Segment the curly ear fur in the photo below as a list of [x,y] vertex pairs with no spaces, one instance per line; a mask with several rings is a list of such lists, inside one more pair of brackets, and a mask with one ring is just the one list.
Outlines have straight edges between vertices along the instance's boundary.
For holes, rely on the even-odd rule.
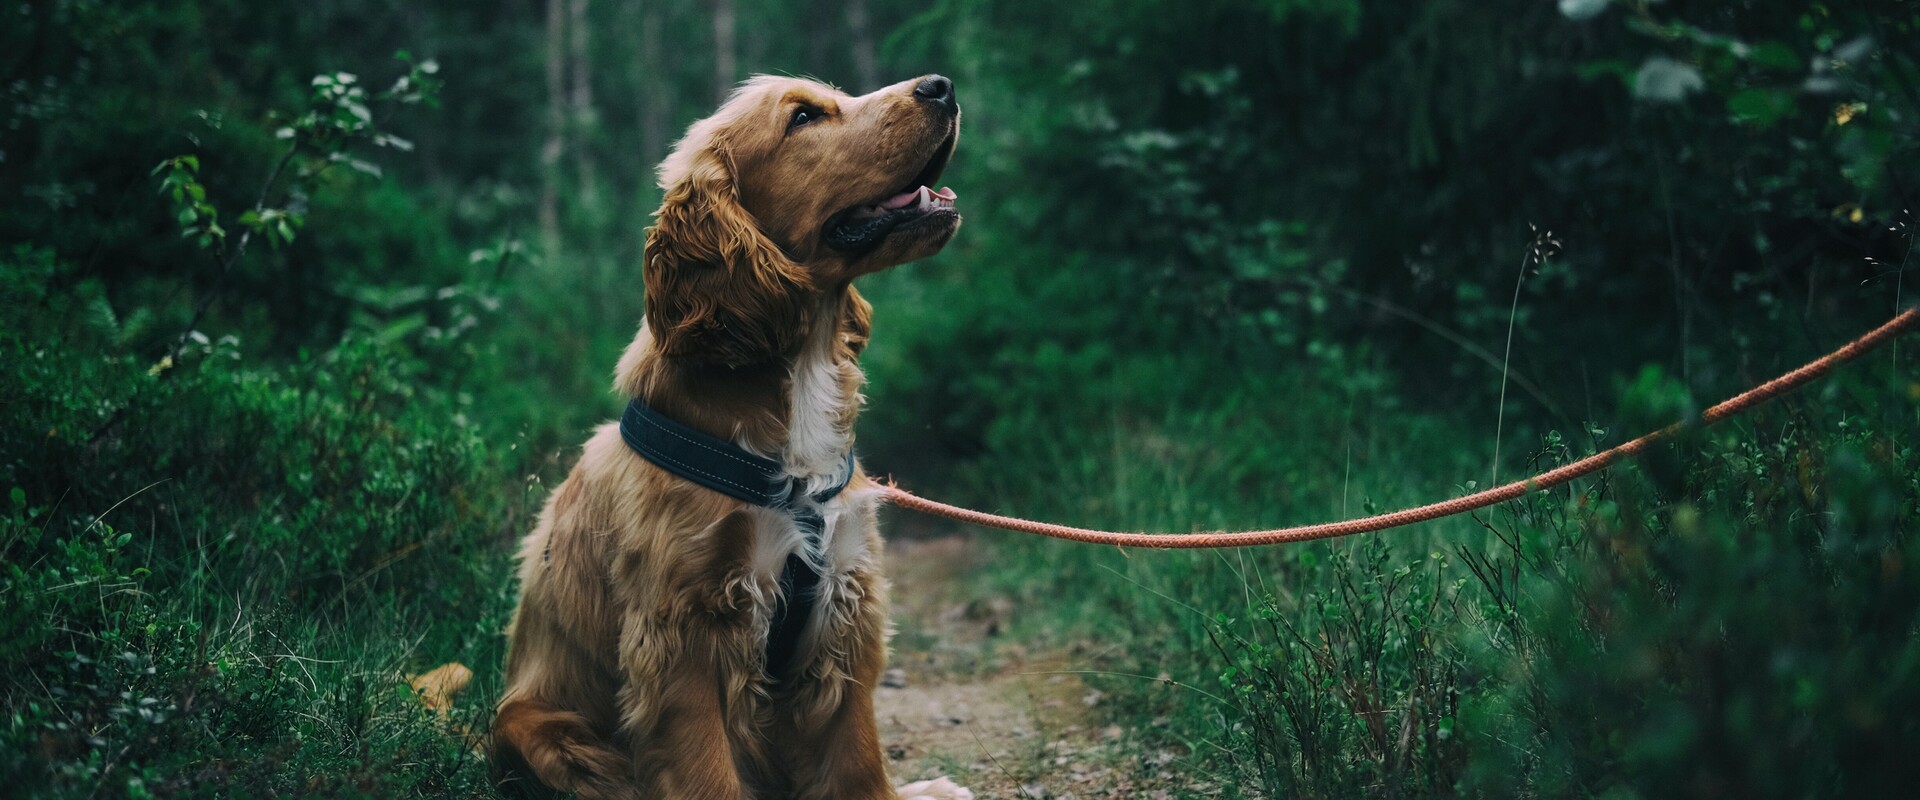
[[739,202],[736,182],[714,132],[697,125],[660,168],[665,197],[647,236],[645,254],[646,317],[660,351],[669,358],[737,368],[770,362],[796,348],[808,325],[811,304],[805,300],[812,287],[807,272],[764,235]]
[[863,353],[869,341],[871,330],[872,305],[853,287],[847,286],[847,298],[843,305],[840,329],[842,340],[850,354],[856,357]]

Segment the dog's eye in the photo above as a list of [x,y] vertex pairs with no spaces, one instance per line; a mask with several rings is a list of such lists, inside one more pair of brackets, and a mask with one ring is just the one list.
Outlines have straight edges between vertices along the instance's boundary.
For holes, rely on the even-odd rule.
[[790,118],[788,130],[790,132],[806,124],[816,121],[825,115],[819,108],[803,105],[796,108]]

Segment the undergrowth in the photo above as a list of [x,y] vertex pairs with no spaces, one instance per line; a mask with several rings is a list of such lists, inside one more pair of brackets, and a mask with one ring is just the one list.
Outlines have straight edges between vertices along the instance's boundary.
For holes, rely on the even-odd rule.
[[[354,339],[288,366],[253,365],[234,341],[193,341],[166,381],[117,342],[127,331],[92,284],[65,284],[72,271],[43,252],[21,249],[5,254],[0,303],[31,315],[0,332],[5,368],[0,478],[11,496],[0,518],[0,665],[0,701],[8,711],[0,737],[0,770],[21,797],[470,796],[487,786],[474,754],[418,704],[400,678],[446,660],[494,663],[509,595],[503,542],[526,518],[494,449],[468,424],[444,414],[446,402],[415,388],[407,363],[377,343]],[[484,689],[456,712],[460,720],[484,725]]]
[[[1920,777],[1901,754],[1920,744],[1910,713],[1920,681],[1920,545],[1911,534],[1920,506],[1920,406],[1913,382],[1882,353],[1803,393],[1716,428],[1691,432],[1637,462],[1468,517],[1330,542],[1216,554],[1118,551],[1041,540],[1001,544],[988,591],[1017,597],[1016,637],[1081,653],[1073,665],[1112,698],[1103,706],[1150,754],[1170,745],[1185,758],[1169,767],[1141,758],[1140,771],[1186,770],[1231,796],[1887,796]],[[1255,417],[1190,403],[1166,422],[1135,422],[1118,413],[1105,433],[1062,433],[1050,453],[1027,451],[1019,470],[981,466],[975,496],[1025,514],[1102,527],[1169,529],[1249,528],[1339,518],[1437,499],[1448,491],[1445,476],[1481,472],[1484,458],[1456,445],[1467,439],[1403,415],[1350,414],[1341,402],[1213,382],[1220,397],[1266,396],[1273,410]],[[1652,373],[1624,386],[1619,428],[1544,434],[1514,473],[1541,472],[1681,415],[1695,404],[1677,382]],[[1343,465],[1329,446],[1290,448],[1290,429],[1338,425],[1349,419],[1361,444]],[[1149,459],[1114,450],[1108,435],[1157,452]],[[1056,477],[1028,485],[996,475]]]
[[[876,313],[860,451],[870,470],[969,504],[1102,528],[1222,530],[1344,518],[1473,490],[1481,479],[1541,470],[1658,426],[1822,351],[1898,304],[1911,261],[1915,86],[1914,10],[1898,4],[1555,3],[1520,12],[1486,3],[1057,4],[959,0],[897,9],[859,3],[868,49],[827,47],[794,4],[744,3],[741,71],[831,71],[817,59],[859,60],[895,79],[939,68],[963,87],[969,131],[947,178],[969,196],[967,229],[938,258],[861,280]],[[716,5],[554,2],[544,30],[518,4],[313,2],[296,16],[262,4],[25,3],[10,25],[0,146],[0,744],[0,795],[35,797],[455,797],[491,795],[465,733],[486,728],[513,591],[509,551],[588,427],[618,411],[606,374],[639,320],[642,228],[671,131],[712,108],[716,53],[735,42]],[[1009,640],[1074,655],[1147,776],[1178,773],[1193,796],[1901,796],[1917,781],[1920,599],[1913,528],[1920,504],[1920,398],[1911,346],[1892,347],[1799,394],[1589,479],[1472,516],[1342,541],[1221,553],[1148,553],[1034,541],[997,543],[977,591],[1014,598]],[[451,660],[477,672],[447,721],[421,709],[401,678]],[[1538,219],[1566,236],[1569,252],[1513,279],[1510,233]],[[375,70],[403,43],[445,60],[404,57],[375,92],[342,66]]]

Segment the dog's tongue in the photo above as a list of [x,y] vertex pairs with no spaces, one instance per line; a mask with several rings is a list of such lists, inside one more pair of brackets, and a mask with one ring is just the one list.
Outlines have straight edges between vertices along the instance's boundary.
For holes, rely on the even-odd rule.
[[883,208],[891,210],[903,208],[918,202],[926,202],[936,197],[949,202],[955,201],[958,197],[949,187],[943,187],[936,191],[923,185],[912,190],[893,197],[880,204]]

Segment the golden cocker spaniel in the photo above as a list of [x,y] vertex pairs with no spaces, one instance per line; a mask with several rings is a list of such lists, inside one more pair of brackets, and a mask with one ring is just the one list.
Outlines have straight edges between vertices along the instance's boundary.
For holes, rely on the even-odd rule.
[[[761,76],[748,81],[713,115],[694,124],[658,170],[664,197],[645,248],[646,319],[616,368],[615,388],[633,401],[622,423],[601,426],[519,550],[521,597],[510,628],[505,689],[492,730],[493,765],[506,784],[539,796],[572,791],[580,798],[797,798],[827,800],[894,798],[876,728],[871,694],[882,672],[890,628],[876,521],[877,491],[851,456],[863,375],[856,361],[868,339],[870,307],[850,285],[855,278],[939,252],[961,224],[951,191],[933,188],[956,145],[960,115],[950,80],[928,75],[854,98],[814,81]],[[971,797],[945,781],[914,796]]]

